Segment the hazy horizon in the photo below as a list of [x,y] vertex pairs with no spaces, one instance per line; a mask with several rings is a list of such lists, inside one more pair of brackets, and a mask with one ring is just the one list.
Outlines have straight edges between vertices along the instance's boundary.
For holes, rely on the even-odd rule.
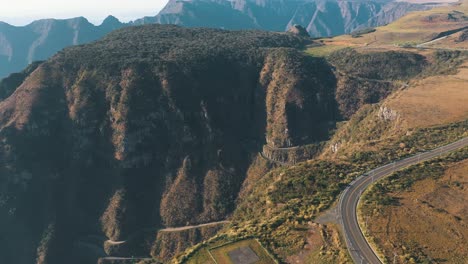
[[69,1],[51,0],[36,1],[32,0],[17,0],[6,5],[0,9],[0,21],[16,26],[23,26],[40,19],[65,19],[77,17],[86,17],[92,24],[99,25],[108,15],[113,15],[123,22],[128,22],[146,16],[155,16],[164,6],[168,0],[101,0],[97,1],[87,0],[82,0],[78,1],[74,0]]

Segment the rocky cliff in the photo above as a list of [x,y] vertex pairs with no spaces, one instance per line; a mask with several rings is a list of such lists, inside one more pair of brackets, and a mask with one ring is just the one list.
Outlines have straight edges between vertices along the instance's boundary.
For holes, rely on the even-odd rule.
[[278,148],[309,144],[326,139],[329,126],[338,117],[335,101],[336,80],[331,68],[324,60],[306,56],[297,49],[311,41],[307,38],[292,34],[245,31],[234,32],[211,29],[185,29],[175,26],[159,26],[155,25],[121,29],[92,44],[66,49],[20,78],[21,84],[8,91],[10,95],[0,102],[0,242],[0,263],[93,263],[102,252],[102,244],[90,242],[89,237],[104,237],[112,241],[124,241],[138,230],[210,222],[224,219],[235,209],[235,201],[253,160],[266,144]]
[[360,1],[314,0],[237,0],[233,1],[221,0],[171,0],[161,12],[154,17],[147,17],[128,23],[121,23],[115,17],[109,16],[100,26],[95,26],[82,17],[64,20],[47,19],[36,21],[24,27],[16,27],[0,22],[0,79],[12,73],[20,71],[33,61],[47,59],[63,48],[73,45],[84,44],[98,39],[116,29],[127,26],[158,23],[163,24],[174,24],[190,27],[207,27],[229,29],[260,29],[274,31],[286,31],[298,24],[304,26],[311,36],[328,36],[349,33],[359,28],[364,27],[383,25],[391,22],[411,11],[425,9],[425,6],[398,2],[364,0]]
[[285,31],[297,24],[304,26],[313,37],[338,35],[348,33],[362,27],[385,25],[399,18],[408,12],[425,9],[424,6],[401,2],[383,1],[348,1],[326,0],[236,0],[232,1],[214,0],[170,0],[164,9],[156,17],[148,17],[135,21],[136,24],[152,23],[175,24],[192,27],[216,27],[228,29],[254,28],[275,31]]
[[0,23],[0,79],[11,73],[20,71],[27,65],[35,61],[47,59],[63,48],[69,46],[87,43],[99,39],[111,31],[122,27],[124,25],[115,18],[110,15],[101,25],[95,26],[82,17],[64,20],[46,19],[36,21],[24,27],[17,27],[1,22]]

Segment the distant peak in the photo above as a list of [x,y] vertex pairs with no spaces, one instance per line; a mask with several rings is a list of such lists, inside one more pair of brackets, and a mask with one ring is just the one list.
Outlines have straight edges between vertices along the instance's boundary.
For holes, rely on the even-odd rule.
[[102,25],[109,24],[118,24],[122,23],[114,16],[110,15],[106,17],[103,22]]
[[86,18],[81,16],[81,17],[70,18],[66,19],[56,19],[52,18],[42,19],[34,21],[27,26],[38,27],[49,26],[53,24],[60,23],[67,23],[70,25],[77,26],[85,24],[90,24],[90,23]]

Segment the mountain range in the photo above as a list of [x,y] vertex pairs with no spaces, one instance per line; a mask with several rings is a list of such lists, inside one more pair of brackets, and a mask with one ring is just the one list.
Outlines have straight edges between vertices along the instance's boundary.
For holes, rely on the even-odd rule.
[[[377,183],[366,192],[349,191],[358,179],[374,180],[369,171],[395,162],[410,156],[427,154],[432,149],[465,138],[468,132],[468,57],[466,35],[468,4],[468,0],[461,4],[408,14],[389,25],[331,38],[312,39],[297,22],[286,32],[274,32],[257,29],[237,30],[154,24],[158,21],[122,23],[110,16],[101,26],[93,26],[83,18],[57,22],[49,19],[49,27],[22,27],[42,36],[33,49],[46,57],[45,49],[60,37],[60,28],[75,31],[66,37],[70,44],[44,61],[32,63],[21,71],[0,79],[0,263],[31,264],[230,263],[234,251],[260,258],[262,263],[352,263],[353,252],[360,246],[340,237],[349,235],[336,219],[355,219],[334,208],[344,191],[364,199],[365,212],[373,220],[368,222],[378,236],[375,241],[389,264],[399,255],[398,263],[430,263],[437,258],[455,264],[467,258],[465,234],[467,205],[465,167],[455,170],[445,162],[457,163],[468,158],[468,149],[448,156],[397,172],[384,184]],[[386,210],[397,210],[406,214],[391,218],[392,235],[382,232],[389,224]],[[420,190],[421,196],[406,196],[405,200],[380,195],[382,190],[398,195]],[[427,196],[424,178],[433,180],[432,186],[439,186],[436,196]],[[183,8],[203,1],[184,1],[167,5]],[[231,2],[248,3],[270,9],[269,1]],[[450,170],[444,182],[435,182],[444,169]],[[414,219],[423,219],[417,232],[412,232]],[[181,17],[196,17],[194,12],[179,11]],[[402,227],[410,237],[400,237]],[[210,1],[217,5],[226,1]]]
[[12,73],[21,71],[29,64],[35,61],[45,60],[66,46],[83,44],[97,40],[113,30],[128,26],[157,23],[164,24],[175,24],[188,27],[208,27],[230,29],[257,29],[273,31],[287,31],[292,25],[299,24],[306,28],[310,35],[316,37],[338,35],[351,32],[359,28],[383,25],[393,21],[410,11],[425,9],[425,6],[402,2],[365,0],[359,1],[313,0],[236,0],[232,1],[222,0],[170,0],[164,9],[157,15],[153,17],[147,17],[128,23],[123,23],[111,15],[101,25],[95,26],[83,17],[63,20],[50,19],[38,20],[26,26],[18,27],[4,23],[0,23],[0,79]]

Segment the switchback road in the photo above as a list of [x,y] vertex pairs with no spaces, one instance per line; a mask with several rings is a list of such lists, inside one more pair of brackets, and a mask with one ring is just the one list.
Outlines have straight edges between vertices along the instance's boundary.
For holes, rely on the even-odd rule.
[[361,229],[358,223],[357,212],[358,205],[364,191],[373,183],[391,174],[396,171],[415,164],[422,162],[467,146],[468,146],[468,138],[463,139],[448,145],[401,160],[395,162],[375,169],[355,179],[344,191],[341,195],[338,207],[338,216],[341,221],[344,235],[349,252],[355,263],[360,264],[378,264],[382,263],[374,251],[365,238]]

